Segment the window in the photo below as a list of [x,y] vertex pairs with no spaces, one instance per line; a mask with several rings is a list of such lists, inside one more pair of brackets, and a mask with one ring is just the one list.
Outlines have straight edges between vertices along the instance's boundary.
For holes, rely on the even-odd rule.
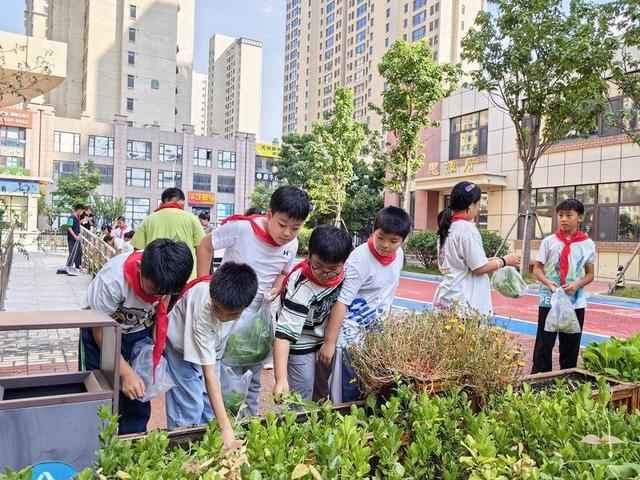
[[129,42],[135,42],[136,40],[136,29],[134,28],[129,28],[128,31],[128,38]]
[[127,167],[126,172],[126,185],[128,186],[150,188],[151,186],[151,169],[143,169],[139,168]]
[[218,151],[218,168],[225,169],[235,169],[236,156],[235,152],[225,151]]
[[361,54],[364,53],[365,49],[365,45],[364,43],[362,44],[357,46],[355,50],[356,55],[357,54]]
[[202,191],[211,192],[211,175],[207,174],[193,173],[193,189],[197,191]]
[[326,36],[329,37],[333,35],[335,29],[336,28],[332,25],[326,29]]
[[212,163],[212,151],[208,149],[202,148],[194,148],[193,159],[193,166],[211,167]]
[[137,16],[137,9],[136,5],[129,4],[129,17],[135,19]]
[[488,110],[477,112],[459,117],[451,118],[449,159],[456,159],[479,155],[485,155],[487,151],[487,142],[488,132],[487,128],[488,118]]
[[127,143],[127,158],[132,160],[136,160],[151,161],[151,143],[142,141],[128,140]]
[[135,79],[134,75],[128,74],[127,77],[127,87],[130,88],[134,88],[135,84]]
[[65,176],[72,175],[79,175],[79,163],[70,161],[54,161],[54,165],[53,180],[56,181],[60,178]]
[[356,16],[360,16],[364,14],[366,12],[367,8],[367,4],[363,4],[357,8],[356,15]]
[[216,218],[218,223],[222,220],[234,214],[235,209],[235,205],[232,203],[217,203],[216,210]]
[[128,64],[131,65],[135,65],[135,52],[131,51],[128,51]]
[[80,153],[80,135],[73,133],[57,131],[54,131],[54,152],[71,153]]
[[159,170],[158,173],[158,188],[163,189],[173,187],[178,188],[182,188],[182,173],[173,171]]
[[[150,85],[151,89],[158,90],[159,90],[159,81],[155,79],[152,79],[150,83]],[[177,90],[176,88],[176,92],[177,94]]]
[[131,228],[136,229],[145,217],[149,215],[150,211],[150,202],[149,198],[125,197],[125,216],[127,223]]
[[127,97],[126,100],[126,105],[127,111],[133,111],[134,107],[134,99],[129,97]]
[[421,23],[426,19],[426,11],[423,11],[413,16],[412,21],[412,25],[415,26],[416,26]]
[[604,136],[615,135],[624,133],[620,127],[616,119],[620,120],[620,113],[625,112],[625,117],[630,117],[624,121],[629,129],[638,129],[640,125],[638,112],[635,112],[633,101],[627,97],[618,97],[609,99],[605,114],[600,115],[599,128],[599,135]]
[[423,7],[427,4],[427,0],[414,0],[413,3],[413,9],[416,10]]
[[217,185],[217,193],[224,193],[235,194],[235,177],[223,176],[218,176],[217,180],[218,184]]
[[326,11],[328,13],[332,12],[335,8],[335,3],[336,2],[332,1],[331,2],[327,4]]
[[365,27],[366,23],[366,18],[360,18],[356,23],[356,30],[359,30]]
[[412,41],[417,41],[423,38],[426,34],[426,30],[425,26],[422,26],[412,32]]
[[89,151],[89,155],[95,156],[110,157],[114,157],[114,138],[110,137],[94,136],[90,134],[88,143]]
[[104,164],[94,164],[95,168],[100,172],[102,184],[113,184],[113,166]]
[[159,161],[161,162],[182,163],[182,145],[163,144],[159,144]]
[[363,29],[363,31],[357,33],[355,38],[355,42],[357,43],[365,41],[366,33]]

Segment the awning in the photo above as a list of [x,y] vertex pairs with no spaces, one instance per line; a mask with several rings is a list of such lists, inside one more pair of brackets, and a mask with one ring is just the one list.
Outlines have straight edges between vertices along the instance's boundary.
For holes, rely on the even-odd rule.
[[449,190],[458,183],[462,181],[467,181],[475,183],[482,187],[494,187],[503,188],[507,186],[507,180],[506,175],[502,174],[483,172],[472,173],[471,172],[442,176],[433,176],[416,178],[414,182],[414,186],[413,190],[438,191],[444,191]]

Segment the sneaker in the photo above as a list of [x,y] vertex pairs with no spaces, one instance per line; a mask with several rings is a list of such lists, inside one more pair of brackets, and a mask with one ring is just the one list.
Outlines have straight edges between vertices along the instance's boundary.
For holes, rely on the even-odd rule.
[[77,276],[81,275],[81,271],[77,268],[73,267],[67,267],[67,274],[71,276]]

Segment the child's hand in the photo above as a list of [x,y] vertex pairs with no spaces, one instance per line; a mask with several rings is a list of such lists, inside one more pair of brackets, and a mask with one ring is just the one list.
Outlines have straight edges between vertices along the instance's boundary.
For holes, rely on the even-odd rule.
[[329,343],[325,342],[319,350],[317,357],[320,362],[328,368],[330,368],[333,357],[335,355],[336,345],[330,345]]
[[507,266],[513,266],[515,267],[519,266],[520,262],[520,256],[516,254],[509,254],[504,257],[503,257],[505,261]]
[[141,378],[136,372],[131,369],[127,371],[122,373],[121,378],[122,383],[121,390],[125,396],[132,400],[135,400],[144,397],[145,393],[145,386],[144,382]]
[[277,299],[281,292],[281,288],[275,287],[274,286],[266,295],[268,299],[268,300],[272,302]]
[[549,282],[548,281],[547,286],[551,292],[551,293],[555,292],[555,291],[558,287],[558,285],[553,282]]
[[290,392],[290,388],[287,379],[280,381],[276,382],[274,387],[273,394],[277,395]]
[[574,295],[577,291],[579,287],[576,282],[571,282],[571,283],[563,285],[562,287],[566,294],[570,295]]
[[236,439],[233,430],[230,428],[221,430],[221,435],[223,439],[224,446],[224,450],[227,452],[237,450],[241,448],[243,444],[242,440]]

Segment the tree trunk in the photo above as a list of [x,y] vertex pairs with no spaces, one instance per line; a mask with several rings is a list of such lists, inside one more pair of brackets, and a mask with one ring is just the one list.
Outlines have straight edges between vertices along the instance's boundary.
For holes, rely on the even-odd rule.
[[523,165],[525,173],[524,176],[521,202],[520,209],[520,214],[524,214],[524,225],[522,243],[521,261],[520,268],[522,273],[528,273],[531,254],[531,241],[535,227],[535,220],[533,216],[532,187],[532,173],[528,171],[527,165]]
[[405,163],[404,180],[404,187],[401,200],[401,207],[405,212],[409,213],[410,195],[410,184],[411,180],[410,176],[409,165],[410,161],[409,160],[410,152],[406,152],[407,158]]
[[341,185],[337,185],[337,192],[336,211],[336,215],[334,223],[334,226],[340,228],[341,224],[341,218],[342,204],[340,200]]

